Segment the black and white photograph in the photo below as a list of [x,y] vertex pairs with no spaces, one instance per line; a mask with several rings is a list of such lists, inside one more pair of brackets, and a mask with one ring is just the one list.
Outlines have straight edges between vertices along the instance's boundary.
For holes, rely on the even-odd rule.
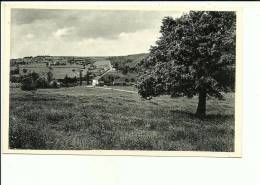
[[240,89],[237,70],[238,52],[237,48],[238,18],[236,10],[196,10],[191,9],[161,10],[138,9],[134,10],[121,9],[72,9],[12,8],[10,12],[10,48],[9,71],[9,101],[8,136],[7,143],[9,153],[21,150],[25,152],[44,151],[55,151],[62,154],[62,151],[98,151],[129,152],[133,151],[148,152],[193,152],[236,153],[239,148],[240,132],[236,132],[241,120],[239,115],[235,115],[238,104],[237,94]]

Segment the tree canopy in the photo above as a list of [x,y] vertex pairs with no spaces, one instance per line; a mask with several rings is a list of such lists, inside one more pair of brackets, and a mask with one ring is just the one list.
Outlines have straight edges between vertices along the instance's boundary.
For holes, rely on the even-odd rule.
[[162,24],[160,32],[161,36],[154,46],[151,47],[149,55],[140,64],[143,70],[138,82],[137,87],[141,96],[147,99],[161,95],[171,95],[172,97],[185,96],[190,98],[199,94],[199,99],[197,115],[204,116],[206,111],[206,96],[213,96],[220,99],[223,97],[221,93],[227,91],[234,90],[235,74],[235,56],[236,24],[236,17],[235,12],[205,11],[192,11],[183,15],[179,18],[166,17],[162,20]]

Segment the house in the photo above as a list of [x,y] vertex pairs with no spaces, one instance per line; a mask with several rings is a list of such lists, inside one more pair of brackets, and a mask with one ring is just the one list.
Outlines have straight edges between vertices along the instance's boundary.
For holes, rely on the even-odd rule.
[[48,72],[51,71],[54,79],[59,80],[66,78],[64,77],[66,76],[70,78],[74,78],[76,77],[77,79],[80,78],[80,70],[82,74],[82,76],[86,75],[86,73],[87,69],[83,69],[83,66],[78,66],[74,65],[68,66],[50,66],[49,63],[36,63],[34,64],[24,65],[20,65],[19,68],[19,74],[23,76],[28,74],[34,72],[38,73],[40,76],[45,77],[46,77]]
[[36,64],[23,65],[19,65],[19,74],[23,76],[24,75],[26,75],[33,72],[37,73],[41,76],[46,76],[46,75],[49,70],[47,66],[46,68],[46,64],[40,64],[36,63]]
[[52,67],[52,71],[54,75],[54,78],[58,80],[66,78],[64,77],[66,76],[70,78],[74,78],[76,77],[77,79],[80,78],[80,71],[82,72],[82,76],[85,76],[86,74],[86,69],[83,69],[77,66],[68,66],[70,67],[56,66],[58,67],[54,66],[56,67]]
[[92,82],[92,86],[97,86],[99,83],[98,79],[93,79]]
[[99,76],[95,77],[92,81],[92,86],[103,86],[105,84],[103,80],[102,81],[101,76]]

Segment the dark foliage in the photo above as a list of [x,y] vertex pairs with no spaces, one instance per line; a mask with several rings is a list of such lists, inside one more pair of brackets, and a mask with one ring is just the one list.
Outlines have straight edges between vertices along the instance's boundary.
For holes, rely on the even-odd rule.
[[10,82],[15,83],[21,83],[21,78],[22,77],[18,76],[11,75],[10,78]]
[[63,85],[66,87],[76,86],[78,81],[76,77],[72,78],[71,78],[66,75],[64,78],[65,79],[60,80],[60,81],[62,84]]
[[32,76],[27,76],[23,78],[21,82],[21,89],[25,91],[32,91],[37,89],[35,82],[33,80]]
[[10,70],[10,75],[14,75],[19,74],[19,68],[17,68],[13,70]]
[[39,77],[36,81],[36,87],[39,88],[48,88],[48,83],[46,79],[41,77]]
[[221,92],[226,92],[234,89],[235,75],[235,38],[236,16],[234,12],[196,11],[192,11],[176,19],[169,17],[163,18],[161,29],[161,36],[155,46],[151,47],[149,56],[139,64],[143,70],[138,82],[137,87],[141,96],[147,99],[161,95],[171,95],[172,97],[185,96],[190,98],[199,94],[199,101],[197,111],[198,116],[205,116],[206,108],[206,97],[211,96],[221,99],[222,97]]

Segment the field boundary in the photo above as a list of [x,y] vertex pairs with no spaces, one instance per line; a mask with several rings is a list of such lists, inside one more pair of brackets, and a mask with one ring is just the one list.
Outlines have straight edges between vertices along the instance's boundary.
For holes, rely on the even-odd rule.
[[[103,89],[112,90],[124,92],[133,93],[139,93],[136,91],[132,91],[120,89],[111,88],[105,87],[97,87],[91,86],[92,88],[96,88]],[[89,87],[90,87],[90,86],[89,85]]]

